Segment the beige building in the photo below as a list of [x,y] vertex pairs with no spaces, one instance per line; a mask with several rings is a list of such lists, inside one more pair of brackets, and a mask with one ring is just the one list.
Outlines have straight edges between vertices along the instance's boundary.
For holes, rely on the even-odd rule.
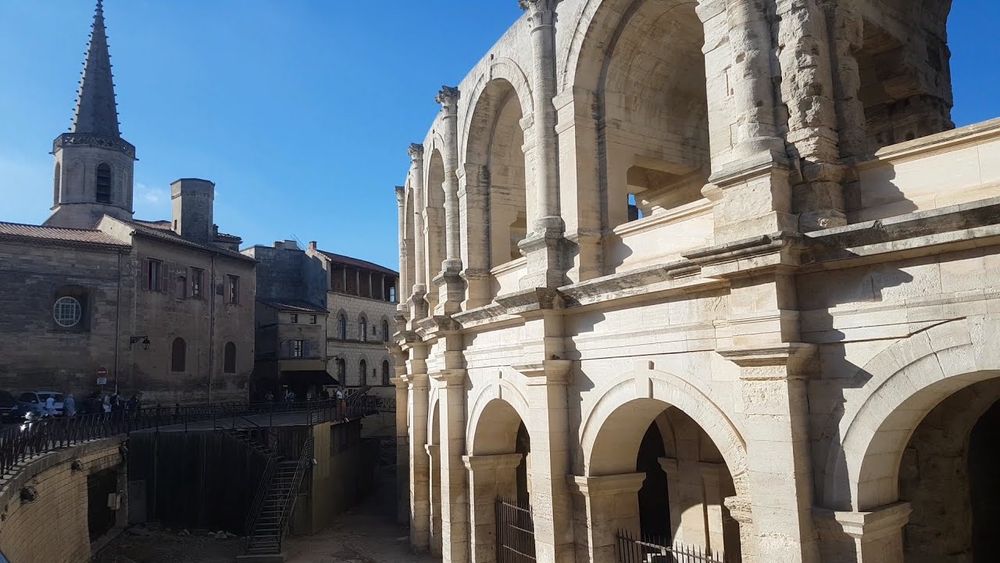
[[42,226],[0,223],[0,387],[11,391],[48,390],[76,394],[78,402],[93,391],[118,392],[126,397],[142,391],[146,403],[164,403],[245,400],[253,361],[254,261],[238,252],[241,238],[219,232],[213,220],[214,183],[186,177],[171,184],[172,220],[144,221],[132,217],[134,147],[120,136],[102,4],[98,3],[72,127],[53,142],[55,160],[52,215]]
[[951,1],[520,0],[526,11],[455,87],[441,89],[441,109],[422,144],[410,146],[411,168],[398,190],[402,298],[396,344],[400,467],[408,466],[410,540],[415,550],[430,550],[449,562],[493,562],[511,537],[510,520],[496,521],[498,496],[529,504],[531,519],[513,522],[532,531],[520,548],[546,563],[623,561],[637,534],[706,551],[717,559],[758,563],[987,561],[998,554],[1000,431],[1000,119],[953,130],[946,23]]

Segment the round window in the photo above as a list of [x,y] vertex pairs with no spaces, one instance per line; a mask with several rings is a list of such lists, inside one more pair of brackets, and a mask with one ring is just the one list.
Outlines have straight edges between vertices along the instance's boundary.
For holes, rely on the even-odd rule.
[[67,328],[75,326],[80,322],[82,314],[82,308],[80,302],[74,297],[65,296],[58,299],[55,303],[53,313],[54,318],[58,325]]

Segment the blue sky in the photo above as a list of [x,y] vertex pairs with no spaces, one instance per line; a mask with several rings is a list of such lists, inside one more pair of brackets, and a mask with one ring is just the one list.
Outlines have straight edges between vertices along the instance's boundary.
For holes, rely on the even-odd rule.
[[[267,244],[280,239],[318,240],[322,248],[397,267],[395,185],[402,182],[407,169],[406,145],[421,140],[438,109],[433,97],[442,84],[456,84],[521,12],[515,0],[106,0],[106,13],[123,136],[137,147],[135,208],[140,219],[169,217],[169,182],[180,177],[204,177],[217,183],[216,220],[222,230],[241,235],[247,244]],[[91,0],[0,0],[0,210],[0,220],[31,223],[45,221],[51,204],[51,141],[69,126],[93,10]],[[997,0],[956,0],[949,26],[956,103],[953,118],[960,126],[1000,115],[1000,42],[996,30],[1000,9]]]

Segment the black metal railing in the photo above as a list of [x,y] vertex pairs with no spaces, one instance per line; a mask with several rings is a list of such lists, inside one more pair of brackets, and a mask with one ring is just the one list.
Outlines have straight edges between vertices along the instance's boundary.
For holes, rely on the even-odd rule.
[[[210,429],[254,427],[272,429],[283,421],[274,419],[287,414],[301,414],[305,423],[310,424],[359,418],[377,412],[374,405],[363,402],[349,403],[345,401],[329,400],[285,403],[221,403],[143,407],[109,413],[90,414],[71,417],[48,417],[14,425],[0,432],[0,477],[13,472],[17,465],[35,456],[88,441],[123,435],[138,431],[181,426],[186,432],[191,425],[211,423]],[[258,417],[256,422],[248,417]]]
[[616,551],[618,563],[727,563],[722,554],[715,554],[710,550],[695,546],[689,546],[673,543],[664,538],[644,535],[634,535],[626,530],[620,530],[617,535]]
[[522,504],[509,500],[498,498],[495,505],[496,527],[497,559],[498,563],[520,563],[536,561],[535,541],[532,511],[530,505]]
[[312,466],[314,451],[314,440],[311,435],[307,439],[302,449],[293,479],[293,482],[282,514],[280,532],[278,538],[278,551],[280,554],[285,535],[287,534],[298,495],[299,490],[306,473]]

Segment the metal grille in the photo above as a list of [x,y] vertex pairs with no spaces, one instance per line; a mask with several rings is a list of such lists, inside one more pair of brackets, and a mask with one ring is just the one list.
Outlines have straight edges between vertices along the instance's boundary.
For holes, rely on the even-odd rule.
[[530,506],[526,504],[522,505],[499,497],[496,502],[497,550],[497,563],[513,563],[536,562],[536,557],[533,519]]
[[616,549],[618,563],[727,563],[722,554],[714,554],[709,550],[694,546],[686,546],[672,543],[663,538],[644,536],[634,536],[626,530],[620,530],[617,535],[617,542]]

